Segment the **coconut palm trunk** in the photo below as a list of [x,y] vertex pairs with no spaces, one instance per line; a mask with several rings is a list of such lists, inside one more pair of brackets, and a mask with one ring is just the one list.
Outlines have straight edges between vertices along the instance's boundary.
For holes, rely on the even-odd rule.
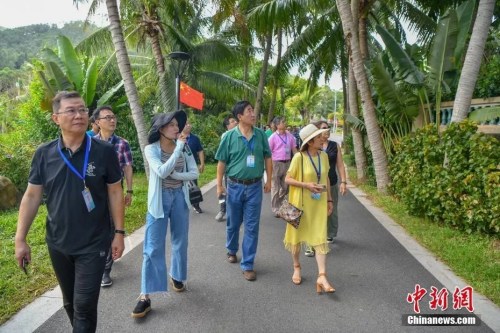
[[[366,181],[367,160],[364,148],[364,142],[363,133],[357,128],[352,128],[353,144],[357,173],[357,179],[361,181]],[[359,22],[358,26],[353,24],[353,36],[359,36],[360,44],[360,50],[362,58],[366,60],[367,54],[367,44],[361,42],[362,38],[361,36],[366,35],[366,28],[363,24],[366,20],[362,21],[359,19],[360,9],[360,0],[353,0],[351,3],[351,11],[353,18],[353,22]],[[348,98],[350,114],[359,119],[358,91],[355,77],[353,69],[353,64],[349,61],[348,70]]]
[[148,164],[144,154],[144,148],[147,143],[147,132],[144,120],[143,111],[139,101],[138,93],[132,73],[130,62],[125,44],[116,0],[106,0],[106,5],[110,24],[109,28],[111,32],[113,42],[116,53],[116,57],[120,73],[123,80],[126,94],[131,110],[133,120],[137,131],[138,139],[144,162],[144,166],[147,176],[149,173]]
[[272,44],[272,31],[266,34],[264,58],[262,63],[262,67],[260,73],[259,84],[258,86],[256,100],[254,109],[257,122],[259,122],[260,118],[260,114],[262,107],[263,101],[263,97],[265,85],[265,81],[267,73],[268,64],[270,56]]
[[271,100],[268,113],[268,122],[272,120],[274,116],[274,112],[276,104],[277,97],[277,93],[279,88],[279,82],[278,73],[277,75],[280,65],[281,61],[282,43],[282,28],[278,28],[277,31],[278,31],[277,36],[277,60],[275,70],[275,74],[273,78],[273,87]]
[[165,111],[168,111],[167,102],[168,104],[168,90],[167,83],[165,79],[165,72],[164,57],[162,53],[158,31],[154,30],[156,31],[149,33],[149,37],[151,44],[153,55],[154,56],[159,78],[159,83],[160,97]]
[[451,122],[459,122],[467,117],[469,112],[472,96],[475,86],[483,56],[484,49],[492,19],[495,5],[495,0],[480,0],[476,18],[461,74],[455,98]]
[[377,120],[375,106],[371,96],[371,93],[360,50],[359,40],[353,32],[353,20],[350,6],[348,0],[336,0],[337,5],[340,15],[346,41],[348,48],[350,63],[353,64],[353,69],[359,91],[361,96],[365,125],[374,163],[375,174],[378,191],[385,194],[390,180],[388,172],[388,167],[387,156],[383,144],[381,131]]
[[[353,144],[357,173],[357,179],[363,182],[366,178],[365,172],[367,168],[367,161],[364,149],[363,135],[359,129],[354,128],[353,127],[351,131],[353,139]],[[348,96],[349,108],[350,114],[356,117],[359,117],[358,97],[356,83],[353,70],[350,66],[348,78]]]

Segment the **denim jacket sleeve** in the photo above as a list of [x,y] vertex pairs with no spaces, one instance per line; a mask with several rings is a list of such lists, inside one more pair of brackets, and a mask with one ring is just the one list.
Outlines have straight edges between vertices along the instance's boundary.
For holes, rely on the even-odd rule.
[[161,162],[161,148],[157,145],[150,145],[146,146],[145,151],[145,155],[148,162],[150,170],[156,174],[159,177],[163,179],[167,177],[171,174],[174,169],[178,159],[181,155],[184,148],[185,143],[179,140],[178,140],[175,148],[171,157],[164,163]]
[[197,165],[195,160],[193,154],[191,154],[183,153],[184,157],[187,164],[187,171],[185,166],[183,172],[181,172],[173,171],[170,176],[174,179],[179,180],[187,181],[196,179],[199,177],[199,173]]

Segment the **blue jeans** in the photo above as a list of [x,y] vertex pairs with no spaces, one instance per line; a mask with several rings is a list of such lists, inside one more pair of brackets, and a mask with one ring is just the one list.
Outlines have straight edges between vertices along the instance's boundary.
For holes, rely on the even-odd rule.
[[240,264],[241,270],[253,270],[254,261],[257,249],[259,226],[263,193],[262,180],[250,185],[237,184],[228,179],[227,184],[227,196],[226,200],[227,204],[226,241],[226,247],[229,254],[236,254],[239,247],[239,232],[241,224],[244,223],[244,234],[242,244],[242,259]]
[[163,218],[156,219],[148,212],[146,219],[146,226],[143,250],[143,258],[141,288],[141,294],[148,294],[168,291],[167,267],[166,263],[165,250],[166,238],[168,223],[170,220],[171,252],[170,276],[177,281],[186,281],[187,277],[187,254],[189,222],[189,211],[183,194],[182,187],[177,189],[163,189],[162,194],[162,199],[164,214]]

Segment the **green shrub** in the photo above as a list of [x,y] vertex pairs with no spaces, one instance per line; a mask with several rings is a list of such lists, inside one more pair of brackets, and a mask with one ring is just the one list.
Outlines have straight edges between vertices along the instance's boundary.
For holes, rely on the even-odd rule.
[[14,132],[7,135],[0,136],[0,175],[4,176],[10,179],[21,193],[26,189],[30,166],[30,162],[36,148],[36,144],[22,140],[18,132]]
[[220,137],[224,131],[222,124],[224,117],[229,113],[222,113],[217,116],[208,114],[201,114],[196,111],[188,115],[189,120],[193,128],[191,132],[199,137],[204,149],[206,163],[212,163],[216,162],[215,155],[220,142]]
[[500,228],[500,172],[498,168],[500,160],[500,153],[497,140],[481,133],[477,133],[477,126],[468,120],[460,123],[453,123],[443,132],[441,139],[434,126],[428,126],[403,139],[396,146],[396,152],[390,160],[390,172],[392,179],[391,189],[405,204],[411,214],[427,218],[433,221],[457,227],[469,233],[476,232],[499,234]]
[[43,87],[39,81],[33,80],[30,86],[29,93],[27,99],[20,105],[17,119],[11,125],[13,129],[9,133],[0,135],[0,171],[2,175],[9,178],[22,193],[26,189],[32,156],[38,145],[45,141],[48,141],[58,137],[58,127],[52,122],[50,112],[44,111],[41,106],[43,99]]

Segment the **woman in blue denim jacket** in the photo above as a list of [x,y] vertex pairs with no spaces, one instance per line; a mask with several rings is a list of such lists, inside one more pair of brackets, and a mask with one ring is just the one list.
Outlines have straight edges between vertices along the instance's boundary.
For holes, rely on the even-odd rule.
[[145,146],[145,155],[149,165],[148,210],[146,220],[146,227],[144,240],[141,291],[140,299],[132,313],[133,318],[143,318],[151,309],[150,294],[168,291],[167,270],[165,251],[167,228],[170,221],[171,246],[170,281],[173,289],[178,292],[184,291],[187,278],[187,254],[190,204],[189,200],[188,183],[199,176],[198,169],[193,155],[186,143],[186,136],[182,131],[186,123],[187,117],[184,111],[157,114],[153,119],[148,138],[149,145]]

